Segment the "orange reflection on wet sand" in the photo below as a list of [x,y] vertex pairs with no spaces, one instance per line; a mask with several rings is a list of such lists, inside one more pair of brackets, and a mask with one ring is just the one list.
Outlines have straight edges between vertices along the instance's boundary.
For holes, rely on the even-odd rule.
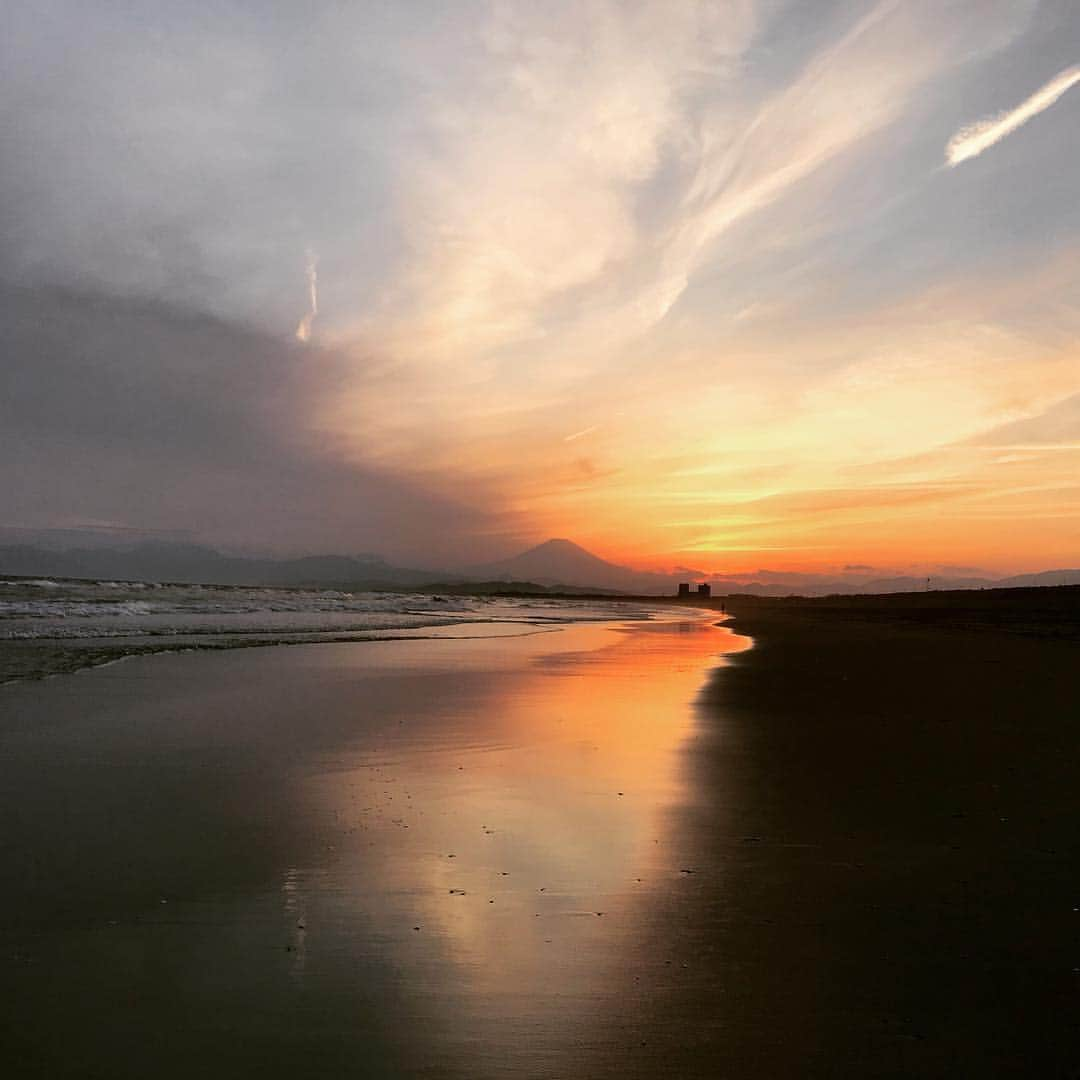
[[[684,869],[674,864],[664,837],[670,810],[690,799],[679,755],[694,727],[693,701],[707,669],[750,642],[695,615],[617,629],[586,627],[500,642],[502,672],[490,671],[489,647],[473,642],[441,642],[421,672],[408,660],[415,690],[406,713],[384,717],[386,735],[375,748],[362,739],[348,762],[310,776],[313,797],[351,839],[297,897],[300,874],[289,871],[289,910],[302,903],[309,921],[330,918],[337,926],[359,921],[394,955],[404,991],[450,1041],[467,1037],[502,1053],[550,1054],[607,1011],[634,981],[633,960],[653,891],[677,887]],[[350,658],[366,668],[381,657],[356,649]],[[310,971],[314,957],[309,932],[303,955]]]
[[[0,734],[0,776],[16,814],[8,820],[9,874],[3,932],[8,953],[33,959],[0,979],[18,1060],[34,1064],[34,1075],[74,1075],[88,1062],[127,1062],[127,1076],[190,1077],[213,1062],[217,1075],[323,1075],[563,1078],[591,1051],[619,1064],[653,1009],[658,975],[676,964],[677,929],[664,925],[665,901],[697,886],[682,870],[676,811],[697,798],[686,752],[696,731],[694,702],[710,668],[750,642],[714,624],[713,614],[671,608],[645,623],[572,625],[536,632],[458,628],[439,639],[156,656],[39,684],[4,687],[11,721]],[[66,1016],[65,1039],[54,1038],[57,1015]]]

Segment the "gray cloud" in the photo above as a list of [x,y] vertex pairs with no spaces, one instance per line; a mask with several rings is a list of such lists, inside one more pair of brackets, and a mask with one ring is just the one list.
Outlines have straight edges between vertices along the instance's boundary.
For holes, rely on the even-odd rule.
[[320,253],[319,308],[354,313],[371,303],[398,246],[389,146],[413,72],[418,85],[437,76],[418,29],[447,21],[435,5],[411,5],[407,15],[384,5],[262,3],[94,5],[53,0],[7,11],[0,53],[0,109],[7,133],[0,163],[0,471],[5,526],[56,526],[90,519],[143,530],[176,531],[218,543],[293,550],[376,550],[398,559],[471,561],[505,549],[505,522],[481,504],[481,485],[458,485],[429,462],[427,484],[384,465],[364,463],[320,426],[316,413],[347,385],[354,395],[367,387],[363,352],[295,346],[292,332],[310,305],[306,252]]
[[[308,305],[304,250],[314,246],[330,271],[322,300],[357,306],[394,245],[390,166],[382,152],[400,119],[402,51],[410,26],[378,5],[268,5],[230,2],[205,6],[144,2],[134,5],[88,5],[54,0],[7,11],[1,53],[5,150],[0,168],[0,222],[6,274],[19,280],[157,298],[260,325],[271,331],[290,332]],[[334,267],[348,267],[338,293],[333,292]]]
[[0,375],[0,489],[4,489],[4,523],[36,527],[63,526],[86,520],[185,534],[221,543],[269,549],[327,549],[386,552],[413,559],[473,560],[485,534],[497,541],[501,524],[487,511],[374,468],[343,462],[334,443],[307,430],[302,422],[318,396],[332,393],[345,365],[329,350],[311,350],[206,316],[148,302],[49,290],[2,287],[0,293],[4,362]]

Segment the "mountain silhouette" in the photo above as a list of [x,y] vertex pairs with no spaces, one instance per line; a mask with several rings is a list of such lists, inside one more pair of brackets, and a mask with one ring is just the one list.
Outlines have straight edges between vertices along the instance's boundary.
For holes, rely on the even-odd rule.
[[549,586],[561,585],[630,591],[654,591],[669,588],[673,579],[666,575],[641,572],[604,560],[568,539],[557,538],[546,541],[515,556],[500,561],[468,568],[469,577],[506,581],[528,580]]

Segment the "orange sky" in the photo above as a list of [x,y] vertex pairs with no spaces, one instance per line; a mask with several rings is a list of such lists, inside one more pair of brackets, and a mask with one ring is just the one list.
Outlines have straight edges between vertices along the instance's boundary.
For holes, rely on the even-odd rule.
[[[329,423],[345,430],[346,445],[354,445],[353,427],[387,440],[394,463],[430,483],[505,506],[523,542],[567,535],[611,561],[655,569],[684,565],[712,571],[837,569],[854,561],[884,569],[958,564],[1002,573],[1074,565],[1080,548],[1080,344],[1080,314],[1069,298],[1076,257],[1071,248],[1018,276],[945,282],[842,320],[795,308],[733,318],[722,327],[665,326],[626,346],[614,372],[606,360],[570,378],[546,394],[469,404],[474,388],[447,386],[444,396],[422,401],[427,423],[419,433],[409,424],[399,444],[355,403],[335,401]],[[999,316],[1002,309],[1024,312],[1024,326]],[[379,451],[362,437],[362,454]]]
[[435,5],[318,4],[232,19],[230,2],[195,19],[165,4],[143,19],[60,0],[52,23],[20,15],[3,44],[6,98],[22,103],[16,142],[0,167],[17,213],[1,217],[0,287],[26,340],[12,348],[10,407],[0,398],[0,481],[9,495],[9,528],[81,526],[168,533],[239,550],[377,552],[397,563],[449,567],[498,559],[552,536],[569,537],[607,559],[644,568],[832,570],[857,562],[881,570],[960,565],[1000,574],[1080,564],[1080,230],[1076,178],[1080,173],[1080,6],[1027,0],[958,0],[944,4],[865,0],[657,0]]
[[[944,159],[947,140],[975,139],[962,124],[1019,104],[1056,70],[1040,50],[1052,29],[1008,5],[878,5],[859,18],[840,5],[825,37],[778,68],[761,51],[778,27],[752,2],[713,40],[715,68],[701,71],[699,25],[645,6],[637,16],[579,28],[595,47],[585,63],[580,39],[526,37],[527,15],[506,16],[516,32],[488,57],[508,67],[501,96],[464,116],[451,101],[430,122],[448,138],[436,170],[407,184],[409,272],[388,284],[381,307],[362,319],[323,323],[324,340],[387,356],[388,382],[365,380],[327,404],[322,421],[359,460],[381,459],[438,489],[504,508],[505,547],[565,535],[611,560],[656,569],[682,564],[716,571],[959,564],[1008,573],[1080,562],[1080,313],[1075,286],[1080,237],[1072,183],[1080,90],[1067,97],[1071,68],[1031,107]],[[385,407],[391,390],[411,408]]]

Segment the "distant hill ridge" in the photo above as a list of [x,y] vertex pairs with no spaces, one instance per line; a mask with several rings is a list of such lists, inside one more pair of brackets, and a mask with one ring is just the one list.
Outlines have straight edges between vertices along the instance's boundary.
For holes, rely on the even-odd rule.
[[211,548],[198,545],[151,541],[124,548],[100,548],[53,551],[25,545],[0,547],[0,574],[25,576],[32,575],[80,578],[267,586],[419,586],[447,579],[445,574],[393,566],[376,556],[319,555],[287,559],[270,559],[227,556]]
[[716,593],[767,596],[805,595],[809,596],[871,594],[981,588],[1007,588],[1080,584],[1080,569],[1051,570],[996,579],[979,577],[931,577],[913,576],[834,576],[761,571],[753,575],[706,575],[699,571],[683,570],[670,574],[644,572],[606,561],[568,539],[555,537],[508,559],[473,566],[462,572],[423,570],[396,566],[375,555],[319,555],[282,559],[230,556],[201,545],[148,540],[128,547],[78,548],[58,551],[27,545],[0,546],[0,575],[36,576],[218,584],[360,588],[449,586],[462,587],[472,583],[534,584],[544,587],[660,595],[672,594],[678,581],[710,580]]

